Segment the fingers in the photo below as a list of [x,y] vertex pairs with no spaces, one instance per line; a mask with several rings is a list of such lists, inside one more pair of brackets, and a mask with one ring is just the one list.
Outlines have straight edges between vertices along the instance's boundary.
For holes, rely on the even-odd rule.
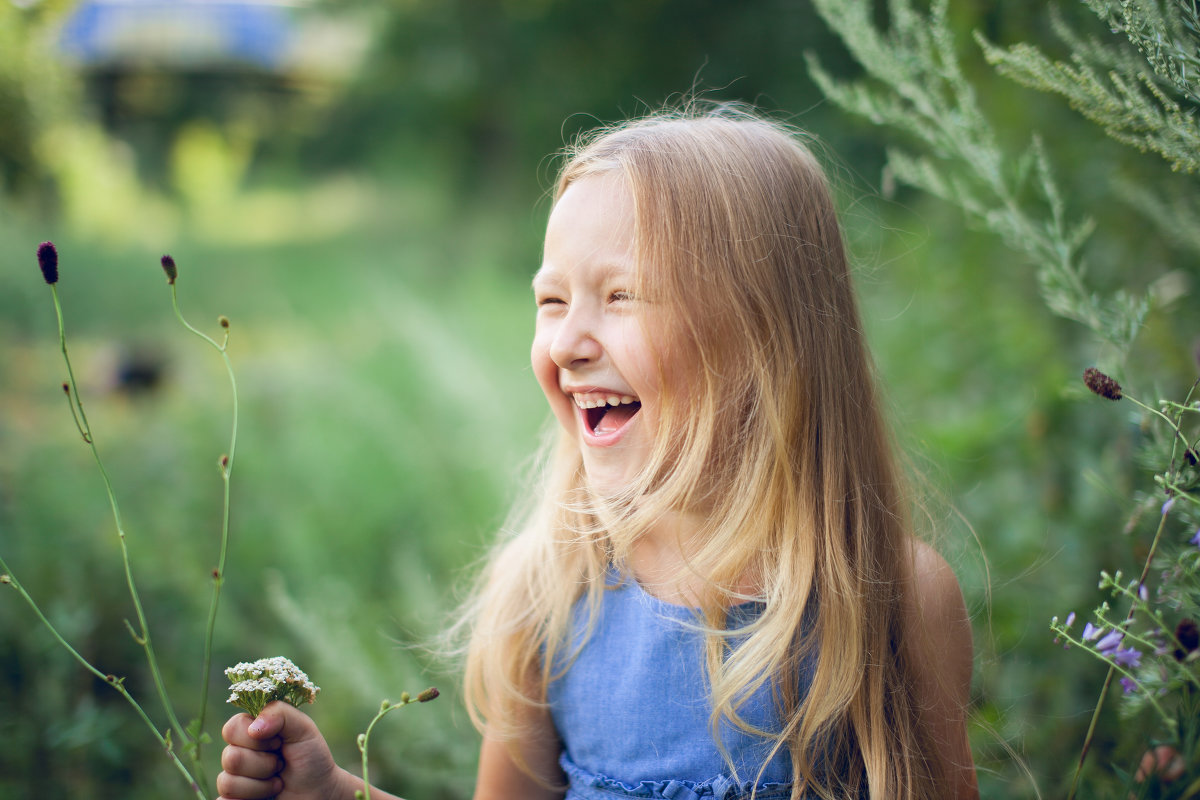
[[285,765],[277,750],[282,741],[277,737],[261,740],[254,739],[248,730],[252,727],[251,718],[245,714],[239,714],[227,722],[221,734],[230,744],[223,750],[221,758],[222,771],[217,778],[216,785],[221,797],[227,800],[262,800],[276,795],[283,790],[283,782],[278,775]]
[[[226,800],[262,800],[282,793],[292,797],[284,782],[295,787],[322,787],[336,779],[339,773],[325,741],[314,723],[307,715],[285,702],[277,701],[267,705],[257,717],[252,718],[245,714],[238,714],[228,720],[222,730],[222,736],[228,744],[221,756],[222,772],[218,778],[217,789]],[[331,795],[320,789],[308,792],[311,797],[326,797]]]
[[222,772],[217,776],[216,787],[220,795],[219,800],[262,800],[273,797],[283,791],[283,782],[277,775],[261,780],[233,774],[226,772]]
[[265,747],[259,747],[254,749],[273,749],[281,746],[303,744],[314,739],[324,742],[319,731],[310,717],[288,702],[276,700],[268,704],[254,721],[247,728],[248,735]]
[[1142,758],[1135,776],[1135,780],[1140,783],[1151,775],[1157,775],[1162,781],[1168,783],[1174,781],[1183,776],[1186,766],[1184,760],[1175,749],[1167,745],[1160,745],[1145,753]]
[[247,713],[239,713],[227,721],[222,729],[222,737],[229,745],[258,751],[279,750],[282,745],[282,739],[267,732],[282,727],[273,723],[261,724],[261,718],[251,718]]
[[221,764],[224,771],[233,775],[241,776],[259,780],[266,780],[278,774],[283,768],[284,764],[282,759],[273,751],[257,751],[231,745],[226,747],[222,753]]
[[242,712],[229,719],[222,730],[222,736],[228,744],[255,750],[278,750],[286,743],[295,743],[319,735],[315,725],[307,715],[285,701],[274,701],[267,705],[257,717],[253,718]]

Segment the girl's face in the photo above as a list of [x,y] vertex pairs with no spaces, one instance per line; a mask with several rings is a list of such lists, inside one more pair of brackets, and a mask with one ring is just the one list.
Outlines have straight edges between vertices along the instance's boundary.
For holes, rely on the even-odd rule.
[[628,185],[619,175],[603,174],[582,178],[569,186],[553,208],[548,224],[542,265],[532,282],[538,310],[531,357],[535,375],[556,417],[581,450],[589,487],[601,496],[611,496],[626,486],[646,463],[651,453],[660,411],[660,364],[657,352],[646,331],[653,330],[645,299],[634,296],[634,204]]

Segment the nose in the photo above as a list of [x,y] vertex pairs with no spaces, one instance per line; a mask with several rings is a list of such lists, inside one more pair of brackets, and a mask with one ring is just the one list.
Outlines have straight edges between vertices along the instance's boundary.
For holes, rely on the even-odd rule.
[[586,308],[574,306],[559,323],[550,342],[549,355],[558,367],[562,369],[578,368],[601,358],[603,350],[596,336],[595,321],[587,312]]

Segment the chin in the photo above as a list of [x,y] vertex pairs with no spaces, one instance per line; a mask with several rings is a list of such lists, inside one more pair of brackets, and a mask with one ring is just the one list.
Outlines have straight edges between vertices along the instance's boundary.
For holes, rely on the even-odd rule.
[[625,491],[631,482],[631,478],[620,471],[593,467],[589,467],[585,460],[584,473],[588,490],[597,497],[605,499],[612,499],[617,497]]

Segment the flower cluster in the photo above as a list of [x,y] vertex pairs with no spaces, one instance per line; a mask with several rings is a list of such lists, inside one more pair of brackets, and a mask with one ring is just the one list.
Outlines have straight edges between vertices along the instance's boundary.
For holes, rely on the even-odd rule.
[[[1105,601],[1093,611],[1095,622],[1087,621],[1078,636],[1071,630],[1076,618],[1073,612],[1062,622],[1055,616],[1050,623],[1057,642],[1066,640],[1066,646],[1076,645],[1088,650],[1111,666],[1120,677],[1119,682],[1126,696],[1135,701],[1132,710],[1144,703],[1154,708],[1169,728],[1173,726],[1172,717],[1163,704],[1166,695],[1186,687],[1200,687],[1196,666],[1200,659],[1200,628],[1192,618],[1184,617],[1172,628],[1165,620],[1164,609],[1159,606],[1169,594],[1161,589],[1154,600],[1144,584],[1137,581],[1124,582],[1120,572],[1110,575],[1102,571],[1100,587],[1129,602],[1131,611],[1123,618],[1113,618],[1110,605]],[[1184,559],[1195,564],[1199,559],[1192,554]]]
[[1085,384],[1091,391],[1100,396],[1114,401],[1119,400],[1123,397],[1122,389],[1118,382],[1094,367],[1088,367],[1083,374],[1083,380]]
[[[1131,694],[1139,688],[1139,683],[1133,673],[1142,665],[1143,651],[1128,643],[1126,633],[1119,625],[1095,624],[1087,622],[1077,640],[1070,633],[1070,629],[1077,617],[1073,611],[1060,626],[1057,616],[1052,621],[1052,629],[1059,634],[1055,641],[1065,638],[1071,643],[1075,643],[1091,650],[1098,656],[1116,667],[1122,674],[1120,682],[1126,695]],[[1104,619],[1108,609],[1107,604],[1096,610],[1097,617]]]
[[303,704],[314,702],[320,689],[310,681],[307,675],[288,659],[283,657],[273,657],[251,662],[243,662],[224,670],[230,684],[231,694],[227,702],[236,705],[256,717],[267,704],[275,700],[284,700],[298,707]]
[[[1178,723],[1180,716],[1173,707],[1186,702],[1200,687],[1200,602],[1200,457],[1200,424],[1199,379],[1190,387],[1182,403],[1162,399],[1156,409],[1123,392],[1117,381],[1095,368],[1086,369],[1082,380],[1093,393],[1111,400],[1126,399],[1146,412],[1147,420],[1165,423],[1165,427],[1144,427],[1144,452],[1138,457],[1154,474],[1155,489],[1139,493],[1137,509],[1125,530],[1130,533],[1143,511],[1161,505],[1157,527],[1138,579],[1124,579],[1121,572],[1100,572],[1099,589],[1107,591],[1128,610],[1116,615],[1106,601],[1097,607],[1079,634],[1071,630],[1077,616],[1071,612],[1062,623],[1056,616],[1050,623],[1056,641],[1083,648],[1108,664],[1120,681],[1131,713],[1147,705],[1157,712],[1165,732],[1180,739],[1185,735]],[[1195,716],[1184,710],[1183,717]]]

